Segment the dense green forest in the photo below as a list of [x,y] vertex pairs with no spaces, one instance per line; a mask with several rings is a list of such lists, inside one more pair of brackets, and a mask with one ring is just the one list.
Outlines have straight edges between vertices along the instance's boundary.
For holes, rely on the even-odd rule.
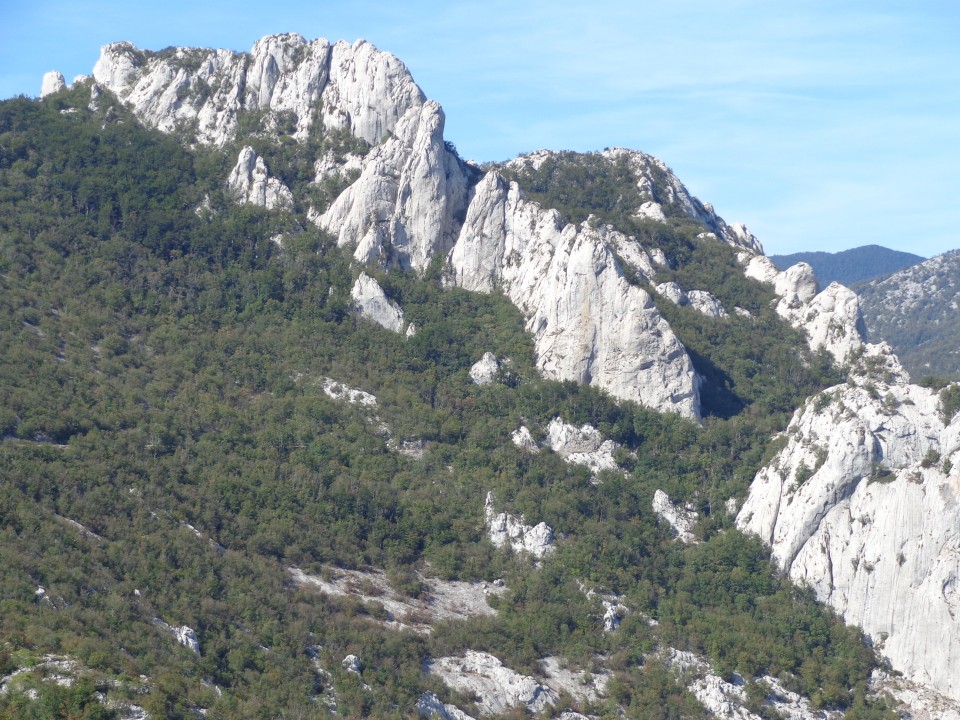
[[[707,285],[723,302],[752,310],[756,318],[709,319],[688,308],[662,307],[706,379],[703,426],[612,399],[598,389],[540,379],[521,315],[504,297],[444,289],[438,274],[378,273],[377,278],[420,330],[408,339],[355,317],[349,290],[359,269],[300,212],[273,212],[229,202],[222,186],[236,148],[187,150],[176,138],[145,129],[106,94],[88,111],[89,90],[83,85],[40,101],[13,98],[0,104],[0,674],[21,670],[23,691],[0,695],[0,717],[113,717],[96,693],[142,705],[154,717],[187,718],[203,707],[207,718],[411,717],[422,691],[472,708],[422,668],[426,659],[471,649],[492,651],[512,669],[529,673],[549,654],[588,669],[599,658],[615,673],[604,700],[575,707],[605,717],[658,718],[706,717],[706,712],[652,653],[666,646],[703,653],[725,676],[773,674],[821,707],[847,709],[849,718],[886,716],[864,693],[875,658],[860,634],[775,572],[761,543],[736,531],[723,507],[728,497],[743,497],[775,434],[805,397],[841,378],[825,358],[806,355],[796,334],[773,316],[770,291],[734,272],[733,252],[684,219],[657,226],[629,221],[609,207],[610,221],[669,252],[673,278],[685,286]],[[292,583],[288,567],[321,574],[332,568],[384,568],[398,592],[421,593],[414,571],[444,579],[506,580],[497,615],[437,624],[430,636],[386,627],[378,604],[328,596]],[[620,443],[625,474],[608,472],[599,481],[550,452],[527,454],[509,441],[519,424],[541,429],[557,415],[574,424],[589,422]],[[549,523],[560,540],[542,563],[493,547],[483,531],[483,503],[489,490],[504,509]],[[576,176],[576,163],[596,180],[554,203],[564,213],[597,212],[626,181],[620,170],[579,155],[564,172]],[[376,394],[378,415],[395,437],[422,439],[426,451],[420,460],[391,451],[367,413],[323,394],[325,376]],[[650,510],[656,489],[698,508],[700,544],[682,546]],[[331,134],[271,151],[271,161],[300,189],[313,156],[350,139]],[[617,632],[603,633],[603,607],[578,584],[623,595],[630,610]],[[512,360],[507,381],[475,386],[467,372],[486,350]],[[82,681],[66,689],[45,677],[43,657],[68,656],[82,668]],[[199,655],[177,644],[156,620],[197,630]],[[362,677],[340,666],[348,652],[363,658]],[[316,205],[337,190],[302,188]]]

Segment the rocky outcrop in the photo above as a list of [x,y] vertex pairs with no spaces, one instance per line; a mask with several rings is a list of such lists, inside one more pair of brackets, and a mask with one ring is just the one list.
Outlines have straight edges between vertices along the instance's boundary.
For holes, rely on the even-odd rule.
[[533,677],[522,675],[503,665],[499,659],[488,653],[469,650],[461,657],[444,657],[431,660],[426,663],[427,672],[440,678],[450,687],[467,695],[476,695],[477,705],[483,715],[502,714],[520,705],[530,713],[538,713],[547,709],[559,700],[558,694],[550,688],[536,681]]
[[693,528],[697,520],[697,513],[691,509],[675,505],[666,493],[659,489],[655,493],[652,502],[652,508],[655,513],[670,525],[677,537],[681,542],[689,544],[698,542]]
[[377,400],[375,396],[366,392],[339,382],[329,378],[323,378],[322,387],[324,393],[332,399],[345,401],[350,404],[355,404],[369,407],[373,407],[377,406]]
[[877,669],[872,674],[870,680],[870,693],[875,696],[886,698],[890,707],[901,717],[913,720],[960,720],[960,701],[949,699],[930,687],[919,685],[899,676]]
[[341,662],[341,666],[346,670],[355,674],[360,674],[362,671],[362,663],[356,655],[348,654]]
[[517,517],[505,512],[497,513],[493,506],[493,493],[487,493],[484,510],[485,522],[491,542],[497,547],[509,546],[516,552],[526,552],[537,558],[541,558],[553,549],[553,542],[554,538],[553,529],[543,522],[539,522],[536,526],[526,525],[523,516]]
[[[733,675],[733,683],[720,677],[706,660],[692,653],[668,649],[665,653],[667,662],[680,674],[682,682],[694,696],[712,715],[720,720],[761,720],[761,716],[749,710],[745,681],[738,675]],[[792,720],[822,720],[834,716],[830,711],[815,710],[807,699],[784,688],[777,679],[770,676],[762,676],[755,681],[765,690],[766,696],[761,702],[766,711],[762,717],[772,716]]]
[[776,308],[779,315],[806,334],[811,351],[826,349],[839,364],[845,363],[853,353],[863,346],[862,332],[863,328],[858,298],[854,292],[837,283],[833,283],[826,289],[818,294],[816,279],[810,266],[806,263],[799,263],[782,272],[778,271],[769,258],[761,255],[750,255],[745,253],[740,256],[747,276],[773,286],[775,293],[781,298]]
[[[663,223],[671,216],[688,218],[707,227],[710,232],[706,233],[729,244],[753,253],[762,253],[762,248],[758,240],[741,224],[727,225],[709,203],[703,203],[691,194],[679,179],[662,160],[642,152],[625,148],[611,148],[596,154],[590,153],[592,158],[601,157],[607,163],[611,171],[620,172],[627,169],[636,185],[637,208],[632,213],[637,218]],[[509,169],[522,173],[526,169],[538,169],[546,162],[553,160],[564,161],[576,153],[539,150],[532,153],[522,155],[506,163]]]
[[549,446],[568,463],[586,466],[595,475],[606,470],[619,470],[614,454],[619,447],[614,441],[607,439],[597,430],[589,424],[585,424],[578,428],[565,422],[557,416],[547,427]]
[[418,700],[416,707],[419,717],[431,720],[474,720],[474,718],[466,714],[454,705],[442,703],[434,693],[423,693]]
[[511,438],[514,445],[528,452],[534,453],[538,453],[540,449],[527,426],[522,426],[512,433]]
[[489,597],[501,595],[507,588],[502,580],[478,583],[458,581],[445,581],[415,573],[422,590],[418,598],[413,598],[394,589],[384,571],[377,569],[360,570],[326,567],[322,575],[310,575],[297,568],[287,568],[293,580],[300,587],[311,587],[330,596],[350,597],[365,603],[376,603],[382,606],[386,613],[384,625],[397,630],[410,630],[425,635],[430,633],[437,621],[464,620],[470,617],[495,615],[496,611],[486,602]]
[[912,385],[888,348],[868,345],[852,369],[850,383],[829,389],[809,400],[795,414],[785,434],[785,446],[755,478],[737,518],[738,527],[757,534],[772,547],[773,557],[795,581],[809,586],[849,622],[861,626],[896,669],[915,682],[932,686],[956,700],[960,695],[960,561],[960,473],[960,417],[945,424],[940,413],[940,397],[930,389]]
[[186,625],[180,626],[171,626],[159,618],[154,618],[153,623],[158,628],[173,635],[179,644],[196,654],[200,655],[200,647],[198,637],[193,629]]
[[459,237],[448,259],[448,276],[452,285],[485,293],[499,287],[527,317],[527,328],[534,338],[537,366],[547,379],[572,380],[600,387],[619,398],[637,401],[649,407],[693,418],[699,418],[699,383],[688,354],[645,290],[628,282],[617,257],[626,257],[634,272],[652,271],[654,260],[633,240],[604,225],[562,225],[559,214],[524,199],[516,183],[507,183],[497,172],[491,172],[479,183]]
[[189,127],[199,142],[221,146],[235,137],[239,119],[243,113],[266,112],[264,127],[276,126],[281,118],[292,122],[294,138],[303,139],[317,120],[327,129],[345,128],[355,136],[374,144],[394,129],[404,112],[423,103],[425,99],[404,65],[394,56],[380,51],[366,41],[331,43],[325,39],[308,41],[296,33],[263,37],[255,43],[250,54],[221,50],[174,48],[158,52],[140,50],[125,41],[104,46],[93,72],[94,78],[124,101],[143,122],[166,132]]
[[247,146],[241,150],[236,164],[227,179],[227,187],[237,202],[253,204],[269,209],[289,209],[293,204],[292,192],[279,179],[270,177],[263,159],[258,156],[251,147]]
[[444,114],[437,103],[429,101],[405,113],[395,128],[394,136],[377,148],[365,159],[359,179],[343,192],[317,220],[318,225],[336,236],[340,246],[355,245],[354,259],[363,264],[393,265],[423,271],[435,255],[444,256],[456,239],[467,204],[469,187],[473,173],[456,155],[448,150],[443,138]]
[[388,299],[377,281],[364,273],[361,273],[352,289],[351,294],[356,311],[363,317],[373,321],[388,330],[399,333],[403,331],[405,323],[402,309],[394,302]]
[[494,354],[490,352],[486,352],[481,359],[472,365],[469,374],[471,379],[475,384],[480,385],[489,384],[495,380],[500,367],[499,362]]
[[59,92],[67,87],[64,77],[59,71],[51,71],[44,74],[42,81],[40,98],[43,98],[55,93]]
[[701,290],[692,290],[687,292],[674,282],[660,283],[655,288],[657,293],[665,297],[675,304],[682,306],[689,306],[709,317],[718,318],[727,317],[728,315],[721,302],[709,292]]

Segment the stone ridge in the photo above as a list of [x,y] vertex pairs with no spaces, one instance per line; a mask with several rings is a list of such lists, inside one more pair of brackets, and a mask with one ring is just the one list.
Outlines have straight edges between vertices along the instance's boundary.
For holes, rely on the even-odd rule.
[[618,257],[626,258],[636,273],[652,280],[655,261],[637,242],[605,225],[563,225],[557,212],[525,199],[518,186],[492,171],[477,186],[458,239],[448,257],[448,281],[457,287],[485,293],[500,288],[527,317],[527,329],[534,337],[537,366],[546,378],[596,385],[618,398],[635,401],[652,408],[699,420],[699,378],[686,351],[645,290],[628,282]]
[[830,353],[838,364],[843,364],[856,352],[863,349],[863,325],[858,297],[853,291],[835,282],[821,292],[817,293],[817,282],[811,266],[802,262],[780,272],[768,257],[744,252],[738,255],[746,276],[773,286],[774,292],[781,298],[776,307],[778,314],[796,328],[806,333],[809,348],[814,352],[823,349]]
[[294,33],[266,36],[255,43],[250,54],[223,50],[172,48],[158,52],[142,51],[126,41],[105,45],[92,73],[96,81],[116,94],[146,124],[166,132],[194,125],[198,142],[221,146],[235,137],[241,113],[266,110],[275,124],[279,113],[292,113],[296,129],[293,137],[303,139],[310,131],[316,111],[327,129],[343,128],[373,144],[392,131],[405,111],[426,101],[404,64],[391,54],[382,52],[366,41],[332,43],[322,38],[310,41]]
[[[684,216],[701,224],[716,237],[733,246],[750,252],[762,254],[763,250],[759,241],[743,224],[737,223],[729,225],[716,213],[710,203],[704,203],[690,193],[680,180],[662,160],[640,151],[619,147],[606,149],[599,154],[612,166],[619,161],[626,161],[635,179],[641,203],[633,212],[635,217],[666,223],[668,214]],[[523,154],[505,163],[505,167],[514,171],[522,171],[527,168],[537,170],[549,159],[568,157],[577,153],[542,149],[531,153]]]

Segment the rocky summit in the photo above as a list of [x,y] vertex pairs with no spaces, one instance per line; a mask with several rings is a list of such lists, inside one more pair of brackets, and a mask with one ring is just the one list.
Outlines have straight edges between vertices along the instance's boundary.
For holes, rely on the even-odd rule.
[[83,717],[333,717],[768,718],[814,720],[960,717],[960,515],[960,387],[945,381],[914,384],[890,346],[865,333],[860,296],[838,282],[821,287],[807,262],[779,270],[744,224],[727,222],[657,158],[623,147],[587,153],[539,149],[503,163],[465,162],[444,134],[445,111],[424,95],[400,60],[366,42],[332,42],[288,34],[264,37],[248,52],[173,47],[151,52],[121,41],[104,47],[90,77],[43,76],[40,97],[0,102],[0,478],[0,597],[0,717],[32,717],[54,706]]

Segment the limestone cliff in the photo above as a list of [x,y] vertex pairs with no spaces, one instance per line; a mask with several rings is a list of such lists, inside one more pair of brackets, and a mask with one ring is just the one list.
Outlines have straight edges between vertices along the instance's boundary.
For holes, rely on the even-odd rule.
[[795,581],[810,586],[848,621],[861,626],[874,640],[880,652],[911,680],[932,686],[954,699],[960,699],[960,575],[960,476],[954,466],[960,464],[960,417],[943,422],[940,399],[935,391],[911,384],[894,356],[883,346],[868,346],[851,371],[851,381],[810,399],[797,411],[784,436],[785,446],[757,475],[736,521],[742,529],[756,533],[772,547],[774,558]]
[[402,62],[365,41],[331,43],[324,38],[308,41],[296,33],[266,36],[255,43],[250,53],[205,49],[171,48],[158,52],[143,51],[124,41],[104,46],[93,72],[95,80],[116,94],[146,124],[168,132],[180,127],[192,131],[200,142],[220,146],[235,137],[240,116],[246,112],[265,111],[265,121],[276,123],[281,113],[294,124],[296,139],[304,138],[318,119],[326,129],[343,128],[373,144],[393,130],[406,111],[423,103],[425,99]]
[[438,103],[429,101],[404,114],[396,126],[394,136],[377,148],[365,159],[359,179],[340,195],[317,221],[319,226],[334,234],[340,246],[355,245],[354,258],[361,263],[424,270],[434,256],[446,254],[455,241],[467,206],[469,187],[475,173],[447,148],[443,138],[444,116]]
[[454,285],[483,293],[499,287],[527,317],[527,328],[535,339],[537,365],[545,377],[597,385],[617,397],[693,418],[699,418],[698,378],[684,348],[645,290],[628,282],[618,256],[626,258],[635,272],[653,276],[654,259],[634,240],[602,224],[563,225],[557,212],[525,200],[516,183],[509,183],[498,173],[490,172],[478,185],[459,236],[448,258],[449,281]]

